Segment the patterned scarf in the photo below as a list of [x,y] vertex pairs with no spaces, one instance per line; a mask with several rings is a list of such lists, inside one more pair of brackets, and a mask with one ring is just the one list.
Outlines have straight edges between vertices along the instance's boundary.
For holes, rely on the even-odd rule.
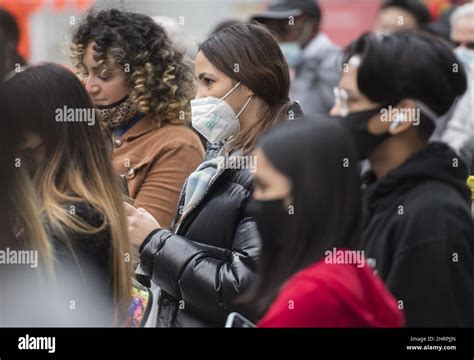
[[115,103],[110,105],[104,106],[97,106],[96,110],[100,119],[102,124],[110,130],[112,131],[125,125],[130,121],[137,112],[137,106],[135,102],[127,95],[127,96]]
[[185,182],[181,193],[176,216],[175,221],[172,225],[172,229],[176,234],[180,225],[190,210],[191,210],[199,204],[217,178],[223,173],[225,169],[222,165],[223,157],[221,153],[225,145],[231,141],[226,140],[218,143],[207,143],[206,150],[206,156],[204,162],[200,164],[194,172],[189,175]]

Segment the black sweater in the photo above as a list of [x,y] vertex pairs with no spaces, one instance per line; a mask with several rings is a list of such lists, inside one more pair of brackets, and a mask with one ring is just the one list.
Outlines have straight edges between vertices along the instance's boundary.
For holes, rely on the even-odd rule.
[[[114,312],[111,265],[111,241],[110,232],[107,228],[97,234],[80,234],[66,230],[67,238],[63,239],[46,224],[54,248],[56,276],[62,300],[71,311],[72,326],[111,326],[113,322]],[[81,218],[90,225],[94,227],[99,227],[103,221],[102,215],[89,205],[84,202],[64,205],[68,211],[74,210],[75,215]]]
[[474,225],[470,214],[469,201],[469,192],[466,181],[468,175],[466,167],[453,150],[444,144],[438,143],[431,143],[384,177],[374,182],[373,176],[365,176],[365,184],[367,188],[364,195],[364,239],[367,257],[375,259],[377,271],[405,311],[407,326],[455,326],[474,326]]

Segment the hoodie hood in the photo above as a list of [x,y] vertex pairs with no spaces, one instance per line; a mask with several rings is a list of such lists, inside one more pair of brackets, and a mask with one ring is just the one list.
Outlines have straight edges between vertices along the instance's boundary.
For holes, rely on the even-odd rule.
[[[319,269],[317,277],[318,281],[324,281],[329,293],[331,293],[343,302],[345,307],[352,316],[354,322],[364,327],[399,327],[404,325],[404,316],[402,311],[398,309],[396,300],[386,288],[381,280],[377,275],[373,273],[373,269],[366,263],[361,267],[356,264],[333,264],[319,263]],[[345,253],[353,251],[345,249],[339,249]]]
[[[341,249],[333,249],[334,255],[330,261],[326,257],[298,272],[289,279],[276,298],[265,315],[258,323],[258,327],[402,327],[405,322],[403,312],[398,309],[397,301],[385,287],[382,281],[367,264],[364,259],[360,260],[353,250]],[[294,307],[290,308],[291,303]]]

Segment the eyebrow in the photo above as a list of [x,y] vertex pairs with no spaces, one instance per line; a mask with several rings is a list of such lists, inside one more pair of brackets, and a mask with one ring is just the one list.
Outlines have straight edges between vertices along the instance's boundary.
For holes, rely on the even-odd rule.
[[89,71],[95,71],[99,70],[99,67],[96,65],[93,66],[89,68],[85,62],[83,60],[82,65]]
[[205,76],[207,76],[214,77],[212,76],[214,75],[205,72],[201,73],[198,75],[198,79],[201,80],[203,80],[201,79]]

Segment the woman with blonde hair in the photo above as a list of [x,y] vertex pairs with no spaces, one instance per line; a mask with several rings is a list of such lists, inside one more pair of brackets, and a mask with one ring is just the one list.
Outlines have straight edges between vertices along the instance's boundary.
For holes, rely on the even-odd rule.
[[185,179],[203,160],[204,152],[200,139],[188,126],[190,118],[190,101],[194,96],[194,80],[192,72],[180,51],[176,50],[162,27],[155,23],[149,16],[112,9],[96,12],[91,11],[75,30],[72,39],[71,60],[100,114],[103,125],[111,132],[113,141],[113,163],[115,171],[127,180],[128,192],[136,207],[142,207],[154,216],[165,227],[169,226],[174,216],[181,188]]
[[[8,117],[22,126],[22,140],[18,147],[18,166],[30,174],[41,211],[41,218],[53,250],[54,265],[59,284],[69,296],[71,309],[85,310],[87,292],[98,292],[97,299],[106,299],[99,305],[104,309],[109,309],[108,323],[112,325],[115,308],[120,316],[125,311],[131,299],[133,249],[129,241],[118,176],[113,171],[106,139],[102,130],[95,119],[95,110],[82,84],[72,72],[58,65],[45,64],[28,68],[10,78],[5,84],[8,91],[4,94]],[[94,309],[88,309],[84,314],[90,316],[88,324],[94,323]],[[31,219],[35,214],[27,214]],[[106,319],[102,313],[101,320]]]

